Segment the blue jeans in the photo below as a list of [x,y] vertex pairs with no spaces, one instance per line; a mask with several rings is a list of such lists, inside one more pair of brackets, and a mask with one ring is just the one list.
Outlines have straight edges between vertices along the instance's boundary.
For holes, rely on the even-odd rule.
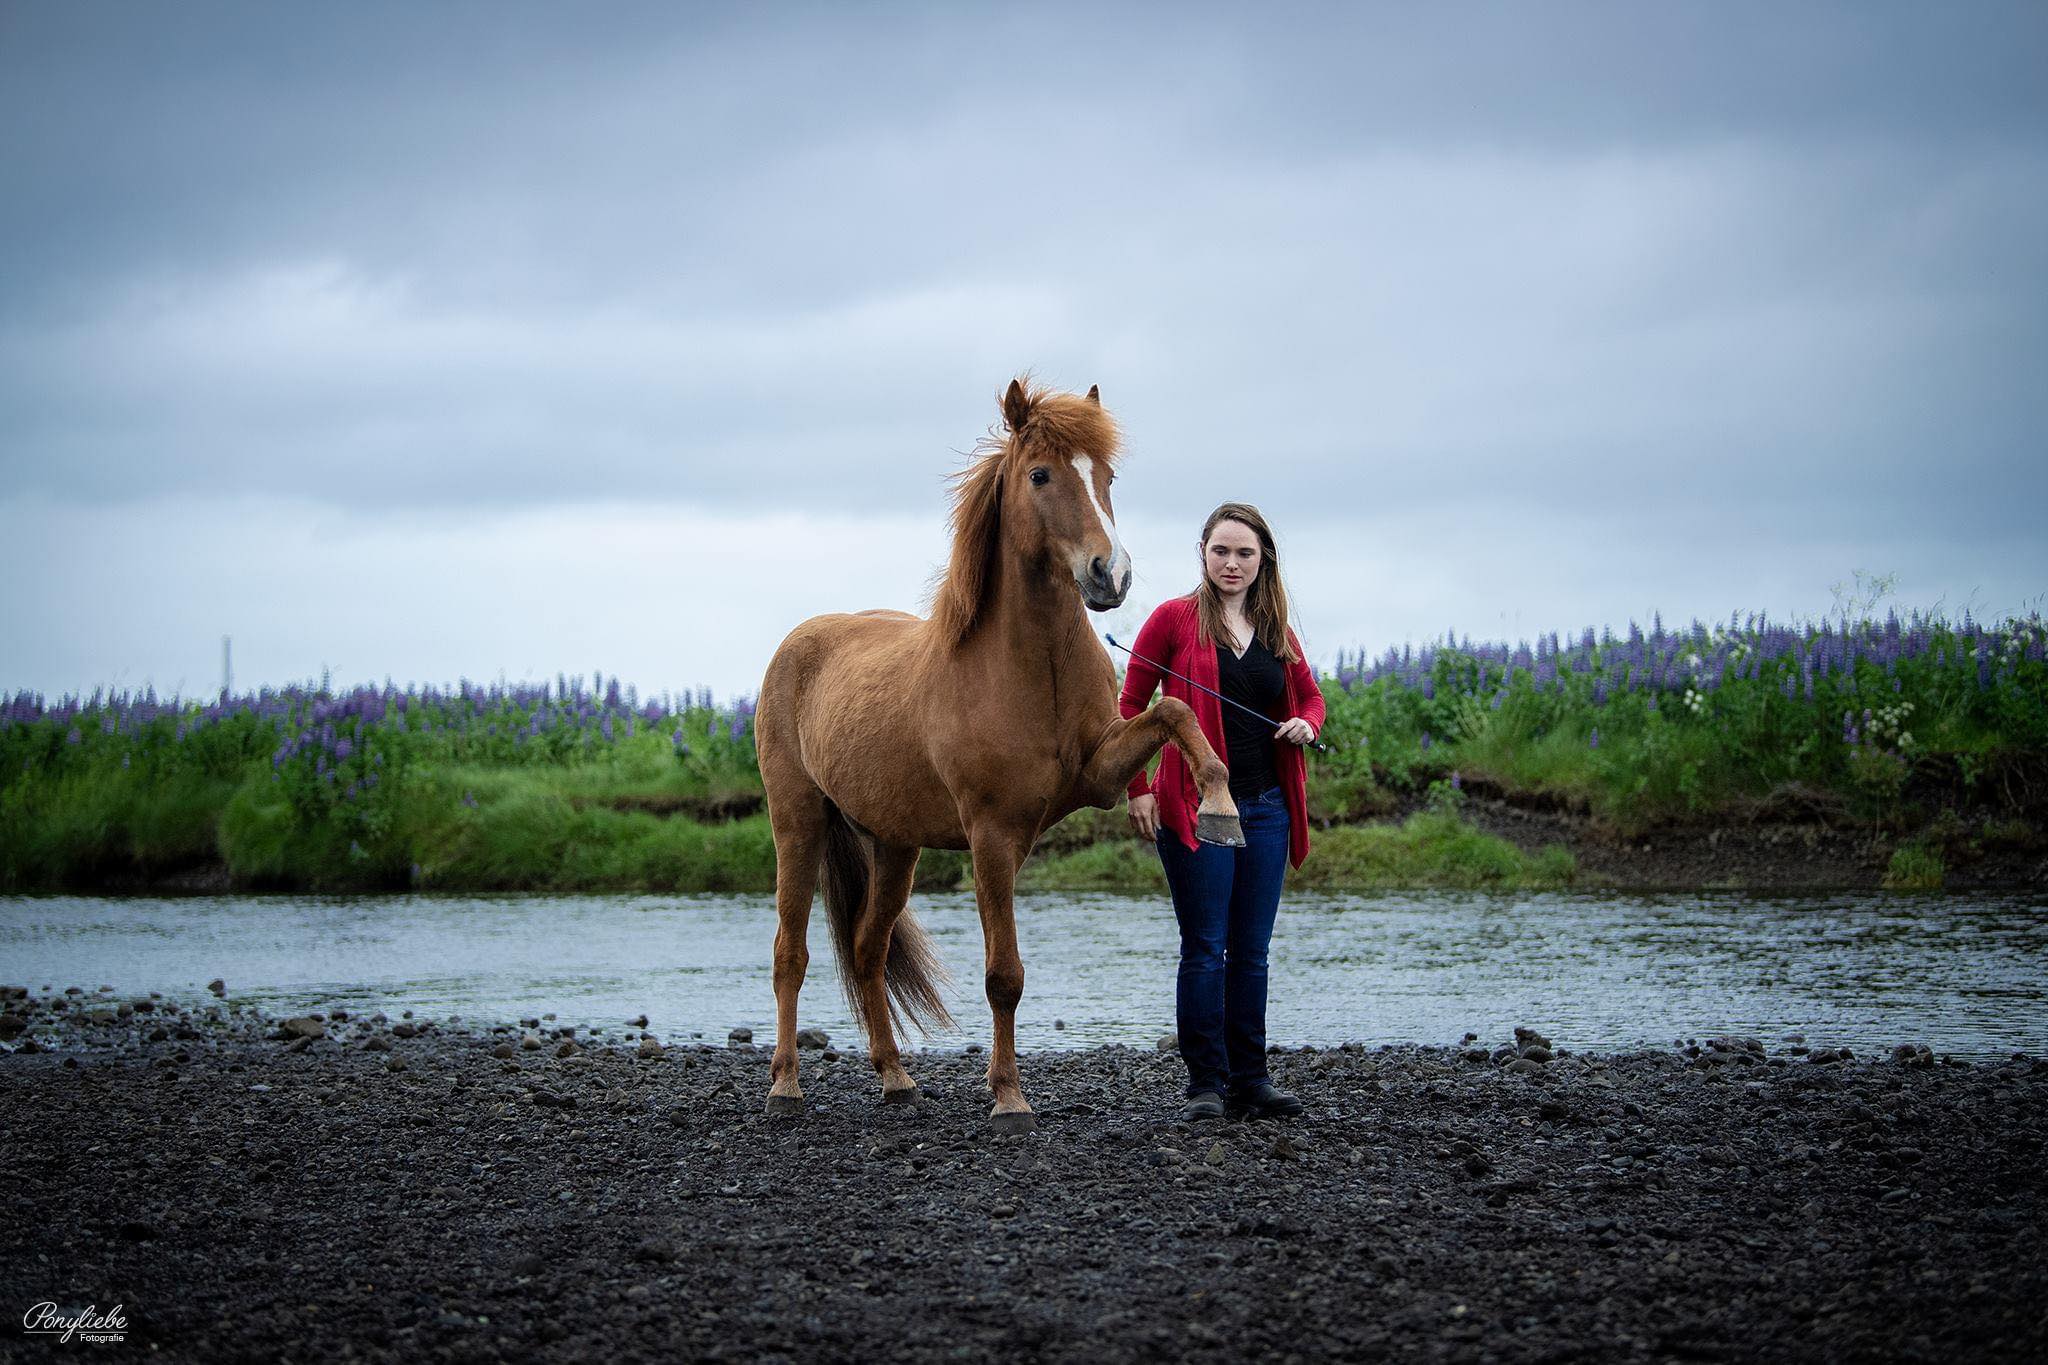
[[1256,797],[1237,801],[1246,846],[1234,848],[1202,843],[1191,853],[1173,832],[1161,828],[1156,840],[1179,922],[1181,941],[1176,997],[1179,1046],[1190,1073],[1186,1094],[1241,1091],[1269,1079],[1265,1058],[1268,950],[1289,855],[1290,818],[1279,786]]

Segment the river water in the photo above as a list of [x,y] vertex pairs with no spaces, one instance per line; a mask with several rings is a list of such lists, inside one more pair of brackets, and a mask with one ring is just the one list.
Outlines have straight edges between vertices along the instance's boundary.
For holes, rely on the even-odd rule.
[[[1729,1032],[1870,1050],[1913,1041],[1965,1057],[2048,1051],[2048,895],[1943,897],[1422,893],[1288,896],[1273,941],[1268,1039],[1278,1043],[1456,1043],[1469,1030],[1491,1045],[1528,1023],[1569,1049],[1609,1050]],[[206,1002],[206,982],[225,977],[231,998],[278,1012],[334,1007],[495,1021],[539,1015],[611,1031],[643,1012],[658,1037],[722,1041],[734,1025],[773,1038],[769,959],[775,919],[771,896],[439,896],[0,899],[0,982],[31,987],[78,985]],[[1020,1048],[1152,1043],[1172,1026],[1177,934],[1166,902],[1095,893],[1020,896],[1017,916],[1027,984],[1017,1023]],[[954,976],[953,1009],[962,1027],[924,1044],[945,1049],[988,1040],[979,923],[971,894],[918,895],[912,902]],[[814,912],[801,1020],[856,1046],[820,910]]]

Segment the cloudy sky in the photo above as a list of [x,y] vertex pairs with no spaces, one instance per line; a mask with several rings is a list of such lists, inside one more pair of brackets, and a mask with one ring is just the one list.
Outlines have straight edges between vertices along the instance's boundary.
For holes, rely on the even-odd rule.
[[234,636],[237,683],[620,675],[642,687],[752,692],[776,640],[808,614],[870,606],[916,609],[943,551],[944,477],[994,419],[997,390],[1022,369],[1064,388],[1097,383],[1129,435],[1116,511],[1138,571],[1118,629],[1194,582],[1199,521],[1220,500],[1252,500],[1270,515],[1311,656],[1458,634],[1505,639],[1633,619],[1822,614],[1855,570],[1896,574],[1901,605],[2024,612],[2048,593],[2048,11],[2037,5],[1226,7],[275,5],[0,4],[0,689],[217,688],[221,635]]

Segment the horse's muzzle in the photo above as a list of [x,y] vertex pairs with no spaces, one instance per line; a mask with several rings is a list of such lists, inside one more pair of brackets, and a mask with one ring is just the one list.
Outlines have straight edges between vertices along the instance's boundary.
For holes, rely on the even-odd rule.
[[1078,579],[1086,607],[1095,611],[1108,611],[1120,606],[1126,598],[1132,579],[1132,572],[1127,561],[1120,576],[1113,575],[1109,564],[1098,556],[1090,562],[1088,572]]

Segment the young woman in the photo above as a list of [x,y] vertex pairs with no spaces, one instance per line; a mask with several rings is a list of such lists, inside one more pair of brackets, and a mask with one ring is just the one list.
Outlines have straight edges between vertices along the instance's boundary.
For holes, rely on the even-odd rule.
[[[1182,937],[1176,999],[1180,1051],[1189,1068],[1184,1118],[1220,1118],[1229,1112],[1269,1118],[1301,1113],[1301,1101],[1272,1085],[1264,1057],[1268,949],[1286,868],[1299,865],[1308,852],[1303,746],[1314,739],[1325,718],[1323,698],[1291,628],[1273,535],[1256,507],[1227,502],[1210,515],[1200,537],[1202,578],[1196,591],[1158,606],[1138,634],[1119,700],[1126,717],[1146,709],[1156,685],[1193,706],[1201,731],[1226,762],[1246,844],[1236,848],[1198,843],[1193,835],[1198,795],[1176,748],[1163,750],[1156,779],[1140,773],[1129,786],[1129,819],[1136,834],[1155,841],[1169,884]],[[1169,668],[1267,716],[1265,723],[1161,671]]]

